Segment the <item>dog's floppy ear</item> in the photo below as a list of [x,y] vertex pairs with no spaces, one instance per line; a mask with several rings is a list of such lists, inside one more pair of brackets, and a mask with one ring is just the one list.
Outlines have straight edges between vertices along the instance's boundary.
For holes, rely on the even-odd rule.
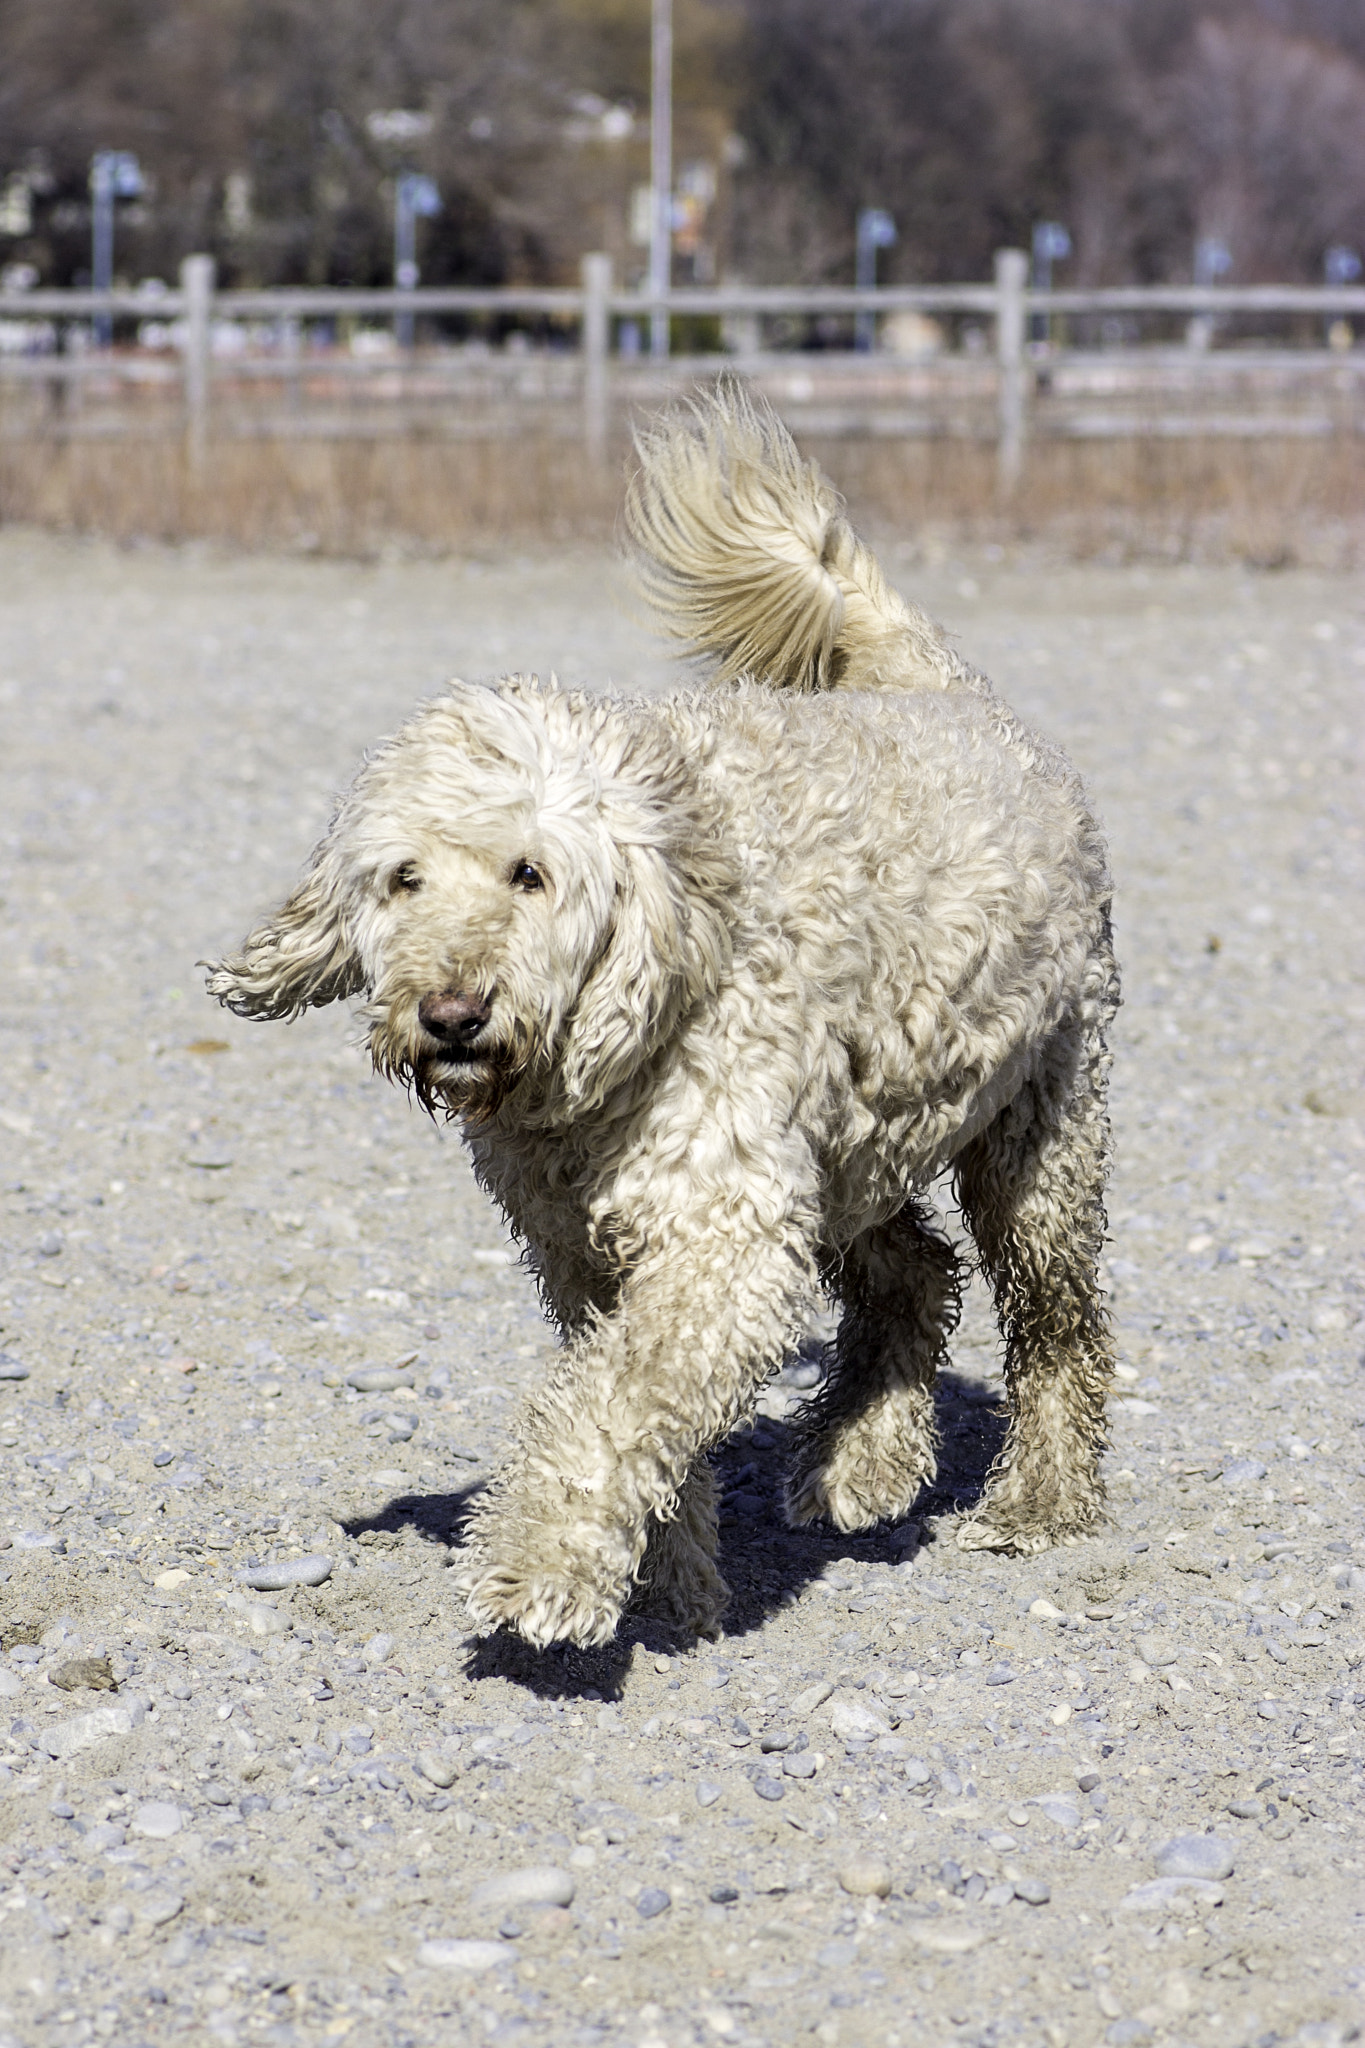
[[260,1019],[292,1018],[306,1008],[320,1006],[359,992],[365,986],[363,969],[343,915],[342,892],[326,861],[319,861],[274,915],[252,932],[239,952],[210,966],[207,991],[239,1015]]
[[561,1100],[572,1115],[591,1111],[667,1038],[687,1009],[716,992],[730,953],[728,901],[736,880],[735,862],[713,808],[673,750],[638,740],[607,785],[604,812],[611,834],[616,886],[612,925],[604,948],[583,985],[558,1057]]

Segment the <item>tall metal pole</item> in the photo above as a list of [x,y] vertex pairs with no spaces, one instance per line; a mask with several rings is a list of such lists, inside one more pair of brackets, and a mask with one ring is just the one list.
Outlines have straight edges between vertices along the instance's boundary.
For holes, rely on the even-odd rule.
[[[92,231],[92,287],[97,293],[108,293],[112,284],[115,195],[114,159],[111,152],[97,152],[92,161],[90,179]],[[96,313],[94,325],[97,346],[108,349],[112,338],[112,319],[107,312]]]
[[[395,186],[395,236],[394,281],[398,290],[413,290],[418,282],[418,267],[416,261],[416,221],[409,178],[400,175]],[[414,321],[411,311],[401,311],[396,315],[395,327],[398,346],[405,351],[412,349],[414,338]]]
[[[652,295],[666,294],[671,284],[672,213],[672,71],[673,51],[672,0],[652,0],[651,83],[651,184],[652,198],[649,284]],[[667,309],[656,305],[651,315],[651,355],[658,359],[669,355],[669,315]]]

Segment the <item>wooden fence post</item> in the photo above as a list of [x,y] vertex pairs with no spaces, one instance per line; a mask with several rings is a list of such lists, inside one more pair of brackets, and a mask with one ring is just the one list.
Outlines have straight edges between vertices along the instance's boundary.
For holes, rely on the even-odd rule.
[[590,462],[599,466],[606,462],[608,430],[608,389],[610,334],[610,294],[612,286],[612,258],[606,253],[585,254],[580,265],[583,302],[581,345],[583,364],[583,435]]
[[186,257],[179,266],[184,330],[183,365],[187,452],[191,470],[197,474],[203,470],[207,445],[211,347],[211,322],[215,271],[214,258],[198,254]]
[[997,393],[997,482],[1002,497],[1010,498],[1020,481],[1026,433],[1027,366],[1025,360],[1025,292],[1029,259],[1023,250],[1003,249],[995,253]]

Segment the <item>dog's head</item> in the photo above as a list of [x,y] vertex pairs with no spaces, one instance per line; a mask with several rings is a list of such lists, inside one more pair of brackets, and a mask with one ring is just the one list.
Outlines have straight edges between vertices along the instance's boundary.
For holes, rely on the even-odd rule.
[[371,1053],[379,1070],[411,1084],[425,1106],[468,1116],[492,1116],[518,1084],[529,1082],[550,1114],[572,1115],[595,1107],[661,1043],[683,1011],[715,986],[726,951],[725,901],[734,878],[708,802],[661,723],[647,713],[514,680],[494,690],[458,684],[371,756],[342,801],[305,877],[281,908],[209,975],[209,991],[243,1016],[281,1018],[348,995],[366,994]]

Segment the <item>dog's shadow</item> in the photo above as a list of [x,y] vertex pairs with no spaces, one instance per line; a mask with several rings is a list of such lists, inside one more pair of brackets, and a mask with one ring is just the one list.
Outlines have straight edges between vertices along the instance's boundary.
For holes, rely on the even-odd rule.
[[[973,1505],[1005,1440],[1007,1421],[992,1390],[983,1389],[955,1370],[941,1372],[935,1393],[941,1444],[937,1481],[922,1492],[907,1517],[915,1532],[907,1546],[905,1522],[849,1536],[822,1524],[791,1530],[784,1523],[781,1497],[792,1450],[793,1422],[765,1417],[727,1441],[713,1455],[721,1502],[719,1564],[733,1596],[724,1620],[725,1636],[734,1640],[761,1627],[837,1561],[896,1563],[939,1540],[939,1526]],[[663,1656],[691,1647],[691,1641],[645,1611],[627,1610],[613,1643],[589,1650],[565,1644],[539,1651],[508,1630],[470,1644],[464,1670],[472,1680],[501,1676],[545,1698],[611,1701],[620,1697],[635,1649]],[[486,1481],[479,1479],[451,1492],[399,1494],[373,1514],[342,1521],[346,1535],[401,1538],[405,1529],[443,1548],[448,1563],[457,1565],[462,1535]],[[797,1360],[782,1379],[791,1384]]]

